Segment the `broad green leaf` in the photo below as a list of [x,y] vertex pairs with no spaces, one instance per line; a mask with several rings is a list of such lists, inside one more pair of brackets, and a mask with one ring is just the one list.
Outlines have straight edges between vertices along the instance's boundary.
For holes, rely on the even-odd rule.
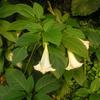
[[8,17],[9,16],[15,13],[18,13],[24,16],[25,17],[29,18],[34,19],[34,15],[33,11],[31,7],[25,4],[22,4],[10,5],[11,4],[3,6],[0,8],[0,18]]
[[89,100],[100,100],[100,94],[92,94],[89,96]]
[[33,11],[36,17],[39,18],[43,18],[43,12],[44,14],[43,8],[40,4],[36,3],[34,3],[33,7]]
[[64,77],[66,81],[70,81],[72,79],[73,75],[73,71],[68,71],[66,70],[64,74]]
[[16,11],[16,12],[24,16],[25,17],[34,19],[35,16],[33,11],[32,7],[28,6],[30,5],[22,4],[17,4],[15,5]]
[[47,30],[43,33],[43,40],[49,42],[53,43],[54,44],[59,46],[61,42],[62,37],[62,33],[61,32],[64,27],[62,24],[56,23],[52,25],[47,26],[49,27],[45,29]]
[[9,23],[9,22],[4,20],[0,20],[0,34],[5,38],[10,41],[15,42],[15,41],[17,37],[15,32],[7,32],[9,27],[10,27],[11,23]]
[[66,21],[66,25],[70,25],[70,26],[79,28],[80,27],[79,23],[76,19],[69,17],[68,18]]
[[40,37],[39,34],[36,34],[26,33],[24,34],[20,37],[17,39],[16,44],[16,45],[21,46],[29,46],[29,45],[38,41],[39,41]]
[[10,23],[8,21],[4,20],[0,20],[0,34],[1,34],[7,31],[10,25]]
[[80,69],[75,69],[74,72],[73,77],[76,81],[78,84],[82,86],[86,79],[86,76],[84,72],[83,68],[78,68]]
[[18,20],[12,23],[11,24],[9,28],[9,30],[16,30],[21,31],[25,29],[27,29],[27,30],[32,32],[33,33],[34,33],[38,32],[42,30],[42,26],[38,23],[35,23],[29,20]]
[[88,57],[88,51],[82,42],[77,38],[72,37],[68,36],[65,34],[63,34],[63,43],[65,47],[66,48],[72,52],[75,53],[80,56],[86,58]]
[[35,95],[33,100],[45,100],[43,99],[48,100],[52,100],[52,98],[51,97],[47,95],[42,93],[39,93]]
[[13,54],[14,52],[13,56],[13,60],[12,63],[15,64],[22,61],[23,60],[28,56],[27,52],[27,48],[25,47],[19,47],[15,49],[14,48]]
[[100,89],[100,78],[96,78],[98,79],[93,80],[90,87],[91,92],[94,92]]
[[42,77],[42,78],[38,80],[36,84],[35,89],[36,92],[47,93],[51,92],[58,89],[60,85],[58,80],[56,79],[51,75],[46,75]]
[[73,16],[74,15],[75,16],[79,15],[84,16],[88,15],[96,11],[96,9],[97,11],[99,7],[100,9],[100,0],[72,0],[71,8]]
[[57,70],[52,73],[58,78],[60,78],[62,75],[64,73],[67,62],[67,60],[64,54],[64,51],[59,48],[54,48],[52,45],[49,49],[50,54],[50,58],[51,64],[53,67],[54,68]]
[[34,85],[34,81],[32,75],[31,76],[30,75],[26,81],[26,86],[28,93],[32,92]]
[[17,12],[16,11],[15,5],[6,5],[1,7],[0,8],[0,18],[3,18],[11,15]]
[[86,97],[89,93],[88,89],[85,88],[81,88],[77,90],[75,94],[78,96],[82,97]]
[[26,94],[22,91],[16,91],[14,88],[6,86],[0,86],[0,100],[22,100],[22,99],[25,95]]
[[17,38],[17,36],[15,32],[5,32],[0,34],[5,38],[10,41],[15,42]]
[[48,19],[44,20],[44,23],[43,28],[45,32],[50,29],[52,29],[50,28],[54,25],[52,24],[55,24],[55,22],[53,18],[51,19],[46,18]]
[[58,97],[57,95],[58,100],[60,100],[65,96],[71,92],[71,89],[69,84],[65,82],[66,83],[62,84],[62,86],[58,92]]
[[66,30],[63,32],[65,32],[67,36],[78,38],[83,39],[85,38],[84,34],[81,30],[74,28],[70,27],[72,26],[67,26]]
[[95,29],[90,28],[86,28],[84,29],[83,27],[83,32],[85,33],[88,38],[90,42],[90,45],[94,47],[98,47],[100,44],[100,34],[99,33],[100,31],[95,30]]
[[11,87],[13,86],[15,89],[16,90],[20,90],[25,91],[23,90],[27,91],[26,84],[26,79],[23,73],[20,71],[16,69],[8,69],[6,72],[6,77],[8,85]]

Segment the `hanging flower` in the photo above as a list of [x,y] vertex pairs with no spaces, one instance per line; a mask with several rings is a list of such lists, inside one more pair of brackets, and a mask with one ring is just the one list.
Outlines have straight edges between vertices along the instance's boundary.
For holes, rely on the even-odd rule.
[[68,65],[66,69],[67,70],[69,70],[81,67],[83,64],[84,63],[81,63],[78,61],[77,60],[73,53],[70,51],[68,51],[69,64]]
[[79,40],[84,44],[87,49],[89,49],[89,41],[85,41],[81,39]]
[[56,70],[52,68],[50,63],[48,50],[47,43],[44,44],[45,46],[42,56],[41,60],[37,65],[33,66],[35,70],[39,71],[44,74],[47,72],[51,71],[55,71]]

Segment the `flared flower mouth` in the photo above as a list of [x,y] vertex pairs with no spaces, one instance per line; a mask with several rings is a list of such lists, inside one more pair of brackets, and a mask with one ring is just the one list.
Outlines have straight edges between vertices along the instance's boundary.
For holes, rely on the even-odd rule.
[[74,54],[70,51],[68,51],[68,56],[69,60],[68,67],[67,65],[66,70],[69,70],[81,67],[83,64],[84,63],[80,63],[76,58]]
[[47,72],[51,71],[55,71],[57,69],[52,68],[50,63],[49,56],[48,47],[48,43],[44,43],[44,47],[45,45],[44,49],[41,60],[40,61],[37,65],[33,66],[35,70],[39,71],[43,74],[45,74]]
[[85,41],[81,39],[79,40],[85,45],[86,49],[89,49],[89,46],[90,42],[89,41]]

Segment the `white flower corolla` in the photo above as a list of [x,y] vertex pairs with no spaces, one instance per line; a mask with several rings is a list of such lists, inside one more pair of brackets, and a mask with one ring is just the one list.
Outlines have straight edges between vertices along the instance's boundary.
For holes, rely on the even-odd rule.
[[81,67],[81,66],[84,64],[79,62],[71,51],[68,51],[68,56],[69,60],[68,67],[67,65],[66,70],[69,70]]
[[84,44],[87,49],[89,49],[89,41],[85,41],[81,39],[79,40]]
[[55,71],[57,69],[52,68],[50,63],[48,49],[47,45],[49,45],[47,43],[43,44],[45,45],[44,49],[41,60],[40,61],[37,65],[33,66],[35,70],[39,71],[43,74],[45,74],[47,72],[51,71]]

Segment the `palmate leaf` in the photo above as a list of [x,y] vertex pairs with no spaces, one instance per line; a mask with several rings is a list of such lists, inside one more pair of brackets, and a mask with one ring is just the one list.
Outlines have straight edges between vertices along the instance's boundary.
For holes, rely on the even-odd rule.
[[14,5],[8,4],[9,5],[2,6],[0,9],[0,18],[4,18],[9,16],[15,13],[18,13],[24,16],[25,17],[29,18],[34,19],[34,15],[33,11],[31,7],[25,4],[18,4]]
[[56,79],[51,75],[46,75],[42,77],[42,78],[38,80],[35,87],[35,91],[41,93],[46,94],[44,93],[49,93],[53,91],[58,89],[60,86],[59,81]]
[[100,0],[72,0],[71,8],[73,16],[74,15],[75,16],[79,15],[84,16],[88,15],[94,12],[99,8],[100,8]]

